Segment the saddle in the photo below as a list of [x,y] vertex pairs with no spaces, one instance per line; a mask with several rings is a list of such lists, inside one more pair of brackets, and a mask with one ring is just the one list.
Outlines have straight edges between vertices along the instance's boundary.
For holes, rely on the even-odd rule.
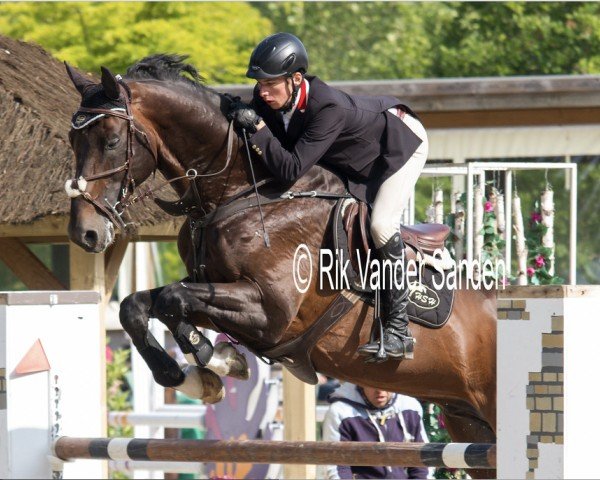
[[[374,252],[375,247],[370,234],[369,216],[368,207],[364,202],[360,202],[353,199],[339,200],[334,212],[334,250],[345,259],[349,259],[353,272],[348,272],[352,280],[356,280],[360,262],[365,269],[369,251]],[[415,259],[419,252],[421,257],[432,256],[436,250],[444,251],[445,240],[451,231],[447,225],[437,224],[418,224],[416,225],[403,225],[401,229],[401,236],[407,248],[406,253],[408,259]],[[355,281],[353,286],[358,287]],[[360,291],[364,289],[356,288]]]

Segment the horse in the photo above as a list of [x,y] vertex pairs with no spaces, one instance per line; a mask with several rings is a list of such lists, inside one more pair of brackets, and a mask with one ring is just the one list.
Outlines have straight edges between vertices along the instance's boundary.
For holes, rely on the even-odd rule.
[[[190,365],[181,368],[148,332],[148,318],[159,318],[178,339],[184,331],[192,340],[198,327],[222,331],[254,352],[261,352],[300,336],[330,305],[338,292],[318,285],[315,276],[305,289],[299,289],[292,275],[297,247],[302,244],[312,253],[329,245],[333,202],[327,198],[303,197],[245,208],[205,225],[200,243],[193,217],[183,224],[178,237],[179,252],[190,276],[172,284],[131,294],[120,305],[120,321],[160,386],[176,388],[210,403],[222,398],[222,375],[245,378],[245,361],[228,342],[217,344],[208,363],[202,365],[184,350]],[[268,170],[253,155],[225,117],[232,98],[207,87],[183,55],[152,55],[132,65],[121,79],[103,67],[101,83],[97,83],[67,65],[70,78],[83,98],[69,136],[75,156],[77,179],[66,182],[72,194],[68,238],[88,252],[104,252],[114,240],[116,224],[121,220],[120,208],[127,206],[135,189],[158,169],[180,197],[189,199],[192,190],[196,211],[214,212],[231,200],[251,194],[270,177]],[[374,310],[368,302],[358,301],[336,324],[318,338],[309,358],[318,372],[345,381],[410,395],[440,405],[453,441],[494,443],[496,424],[496,300],[494,290],[457,289],[451,315],[445,327],[435,330],[411,325],[417,343],[414,360],[392,359],[380,365],[368,364],[355,350],[369,339]],[[333,172],[317,165],[292,185],[300,191],[346,192],[343,181]],[[108,104],[121,101],[121,108],[103,109],[89,108],[94,97]],[[198,276],[198,249],[202,249],[202,275]],[[274,184],[284,193],[290,186]]]

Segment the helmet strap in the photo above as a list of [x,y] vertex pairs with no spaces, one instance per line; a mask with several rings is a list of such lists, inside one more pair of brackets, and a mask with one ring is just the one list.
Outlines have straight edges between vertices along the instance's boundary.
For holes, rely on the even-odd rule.
[[288,113],[293,107],[295,103],[298,93],[300,89],[300,86],[295,84],[293,80],[292,75],[290,75],[286,77],[286,82],[289,78],[292,82],[292,95],[291,93],[290,99],[284,106],[277,110],[283,114],[284,114]]

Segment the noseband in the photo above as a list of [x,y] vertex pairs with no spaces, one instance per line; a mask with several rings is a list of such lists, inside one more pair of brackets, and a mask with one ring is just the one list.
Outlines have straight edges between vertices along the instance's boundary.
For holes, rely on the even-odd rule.
[[[79,178],[67,180],[65,184],[66,193],[71,198],[81,197],[91,204],[110,219],[114,225],[124,230],[127,226],[122,217],[126,207],[130,204],[130,200],[136,185],[131,173],[131,163],[134,155],[133,138],[136,133],[143,138],[152,153],[149,140],[146,134],[135,126],[133,115],[131,111],[131,92],[129,88],[120,78],[119,83],[125,91],[125,108],[110,109],[106,108],[90,108],[80,106],[76,113],[90,113],[98,115],[80,127],[73,128],[87,128],[93,123],[104,116],[111,116],[127,120],[127,143],[125,161],[121,166],[96,174],[85,177],[81,176]],[[109,178],[123,171],[125,172],[117,201],[113,206],[105,197],[103,205],[97,198],[92,197],[86,190],[88,182]],[[155,162],[154,170],[156,170],[158,163],[157,157],[153,154]]]

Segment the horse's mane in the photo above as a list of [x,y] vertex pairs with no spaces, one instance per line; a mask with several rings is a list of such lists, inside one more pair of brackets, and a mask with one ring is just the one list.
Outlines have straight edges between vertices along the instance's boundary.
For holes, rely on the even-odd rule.
[[136,80],[156,80],[173,82],[190,86],[202,91],[211,90],[203,84],[204,79],[193,65],[185,62],[189,55],[169,54],[160,53],[148,56],[138,61],[128,68],[125,75],[127,79]]

